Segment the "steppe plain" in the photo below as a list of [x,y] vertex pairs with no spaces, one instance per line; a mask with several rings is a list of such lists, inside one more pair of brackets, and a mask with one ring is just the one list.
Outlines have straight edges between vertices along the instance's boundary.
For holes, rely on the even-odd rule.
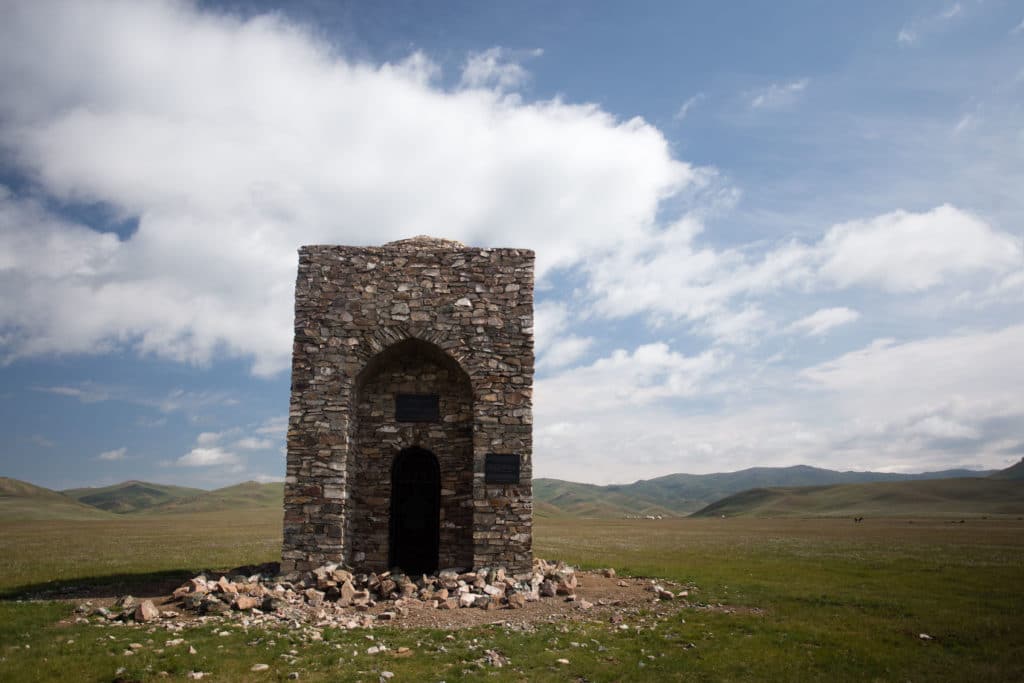
[[495,611],[490,622],[458,628],[410,628],[401,624],[354,630],[324,629],[321,640],[309,640],[298,630],[245,628],[236,621],[214,621],[173,634],[151,626],[75,624],[74,609],[84,601],[107,602],[123,594],[162,596],[200,570],[219,570],[276,560],[281,540],[279,508],[259,507],[161,515],[102,516],[92,519],[7,519],[0,527],[0,680],[136,681],[185,680],[195,671],[214,681],[288,680],[293,673],[303,681],[639,681],[662,680],[751,681],[865,680],[874,681],[1024,681],[1024,521],[1017,515],[870,517],[857,524],[848,517],[613,519],[537,516],[534,554],[590,568],[614,567],[620,576],[653,577],[692,587],[688,598],[626,610],[622,624],[611,624],[606,614],[539,620],[534,624],[506,623],[504,610]]

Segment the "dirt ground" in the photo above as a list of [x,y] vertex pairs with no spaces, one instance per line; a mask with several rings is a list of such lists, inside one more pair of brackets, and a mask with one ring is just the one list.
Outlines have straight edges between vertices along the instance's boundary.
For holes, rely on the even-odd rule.
[[[484,625],[497,624],[515,628],[528,629],[537,624],[567,621],[602,621],[614,624],[642,610],[664,611],[685,608],[729,610],[719,605],[704,605],[700,602],[698,588],[667,581],[633,577],[607,577],[596,571],[577,571],[576,595],[571,598],[559,596],[526,603],[523,608],[513,609],[503,606],[497,609],[463,608],[447,610],[435,608],[432,603],[413,600],[383,601],[361,611],[353,607],[339,607],[333,603],[324,603],[323,614],[332,621],[342,621],[347,617],[359,619],[370,615],[377,624],[403,628],[424,628],[455,630]],[[169,595],[169,590],[178,587],[160,584],[151,586],[144,593],[168,592],[134,595],[138,601],[151,600],[161,610],[171,610],[179,613],[178,621],[191,621],[196,617],[181,608]],[[67,601],[79,605],[86,599],[94,607],[111,607],[119,596],[100,589],[77,595]],[[679,596],[670,600],[658,597],[652,589],[654,583]],[[392,619],[380,619],[380,614],[390,612]],[[227,618],[240,618],[242,614],[235,612]]]

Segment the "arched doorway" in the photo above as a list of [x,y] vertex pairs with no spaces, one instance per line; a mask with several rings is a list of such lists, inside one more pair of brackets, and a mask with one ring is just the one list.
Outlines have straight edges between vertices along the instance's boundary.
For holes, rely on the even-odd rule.
[[412,447],[404,449],[395,457],[392,469],[392,478],[390,516],[389,567],[399,567],[409,574],[433,573],[438,567],[440,524],[440,471],[438,461],[432,452],[422,448]]

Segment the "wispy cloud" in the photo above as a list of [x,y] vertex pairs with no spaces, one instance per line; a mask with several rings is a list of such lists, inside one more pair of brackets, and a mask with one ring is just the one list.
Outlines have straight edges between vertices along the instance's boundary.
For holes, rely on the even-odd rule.
[[962,5],[958,2],[941,11],[937,16],[940,20],[948,20],[958,15],[962,12]]
[[916,31],[906,27],[900,30],[897,35],[897,42],[902,45],[911,45],[917,42],[918,38]]
[[861,316],[858,311],[845,307],[834,307],[819,310],[791,324],[790,329],[794,331],[802,332],[810,336],[820,336],[837,327],[857,320]]
[[749,93],[749,103],[751,108],[758,109],[783,109],[793,105],[807,88],[810,82],[807,77],[792,81],[781,83],[774,83],[762,89]]
[[1013,35],[1024,34],[1024,19],[1022,19],[1019,24],[1018,24],[1010,30],[1010,34]]
[[31,442],[35,444],[44,448],[51,448],[55,446],[55,443],[51,440],[42,435],[38,434],[34,434],[27,439]]
[[[87,404],[109,401],[118,401],[153,408],[164,414],[180,412],[192,415],[203,409],[218,405],[229,406],[238,405],[238,400],[224,392],[190,391],[179,388],[171,390],[162,395],[147,395],[134,388],[102,384],[94,382],[84,382],[76,386],[61,385],[53,386],[37,386],[32,389],[41,392],[70,397]],[[155,420],[152,426],[159,426],[160,420]]]
[[952,24],[952,20],[965,14],[964,6],[957,2],[933,14],[914,20],[903,27],[897,34],[897,42],[901,45],[908,46],[916,44],[924,34],[935,33],[945,30]]
[[241,469],[241,459],[235,454],[220,447],[197,447],[174,461],[175,465],[190,467],[230,466]]
[[697,93],[686,100],[679,108],[673,117],[674,121],[683,121],[694,107],[705,98],[704,93]]
[[126,458],[127,448],[122,446],[121,448],[110,450],[100,453],[97,457],[98,460],[107,461],[118,461]]

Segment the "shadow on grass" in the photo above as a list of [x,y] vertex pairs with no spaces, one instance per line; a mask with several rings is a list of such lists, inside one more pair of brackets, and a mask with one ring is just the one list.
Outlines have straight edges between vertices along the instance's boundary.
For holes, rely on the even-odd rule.
[[170,596],[173,591],[191,578],[201,573],[211,577],[260,574],[273,576],[278,574],[279,566],[277,562],[259,565],[249,565],[223,570],[206,570],[199,572],[192,569],[178,569],[141,573],[122,573],[21,585],[0,591],[0,601],[31,600],[64,600],[116,598],[127,594],[140,597]]

